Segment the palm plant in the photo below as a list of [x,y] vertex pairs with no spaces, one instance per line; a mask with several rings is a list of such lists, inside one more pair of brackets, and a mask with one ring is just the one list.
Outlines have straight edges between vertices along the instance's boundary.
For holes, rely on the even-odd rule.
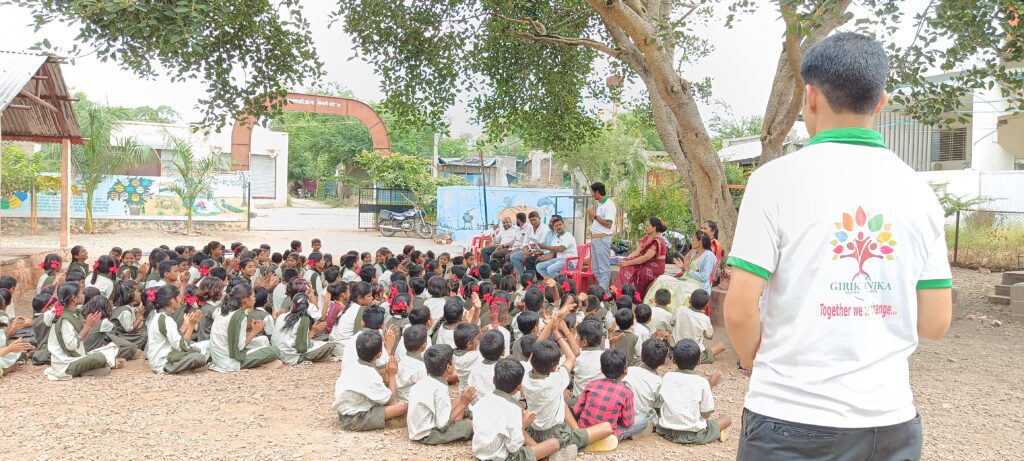
[[174,153],[170,161],[170,165],[181,178],[175,181],[175,185],[167,188],[180,198],[185,210],[187,218],[186,225],[186,233],[191,233],[193,228],[192,221],[195,201],[201,196],[212,194],[212,180],[216,172],[224,168],[225,164],[222,157],[212,154],[198,160],[190,144],[182,139],[171,138],[174,145]]
[[111,133],[117,118],[117,114],[115,109],[95,103],[86,99],[82,99],[75,104],[74,109],[84,137],[89,140],[83,145],[74,146],[71,153],[71,161],[74,173],[77,175],[85,193],[85,232],[89,233],[93,232],[93,200],[97,187],[106,177],[144,164],[152,160],[155,155],[152,149],[142,145],[133,138],[126,138],[111,141]]

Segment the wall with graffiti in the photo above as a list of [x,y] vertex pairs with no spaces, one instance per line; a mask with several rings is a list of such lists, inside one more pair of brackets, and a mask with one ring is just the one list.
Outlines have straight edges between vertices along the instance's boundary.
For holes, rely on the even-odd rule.
[[538,211],[545,226],[553,214],[568,216],[573,214],[572,190],[568,189],[531,189],[527,188],[487,187],[486,218],[483,191],[479,186],[450,186],[438,188],[437,197],[437,224],[439,233],[453,235],[453,239],[460,241],[468,241],[472,235],[477,235],[488,224],[497,224],[503,217],[508,217],[514,221],[516,213],[523,212]]
[[[173,177],[111,175],[105,178],[96,189],[92,207],[93,217],[104,219],[136,219],[184,217],[186,213],[181,201],[170,189],[181,179]],[[247,173],[232,173],[215,176],[211,182],[211,192],[199,197],[193,207],[193,219],[234,220],[246,220],[246,193]],[[30,194],[26,192],[17,192],[12,195],[0,198],[0,217],[30,217],[32,207]],[[36,194],[38,217],[60,217],[60,193],[52,194]],[[81,184],[74,184],[72,188],[71,213],[72,218],[82,218],[85,214],[85,191]]]

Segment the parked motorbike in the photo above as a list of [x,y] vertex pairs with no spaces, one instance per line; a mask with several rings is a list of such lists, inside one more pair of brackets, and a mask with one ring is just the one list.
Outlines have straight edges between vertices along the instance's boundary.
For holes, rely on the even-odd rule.
[[434,226],[427,222],[425,212],[419,208],[414,209],[399,213],[394,212],[387,210],[380,210],[380,219],[378,223],[378,228],[384,237],[390,237],[401,231],[407,234],[414,233],[421,238],[428,239],[434,235]]

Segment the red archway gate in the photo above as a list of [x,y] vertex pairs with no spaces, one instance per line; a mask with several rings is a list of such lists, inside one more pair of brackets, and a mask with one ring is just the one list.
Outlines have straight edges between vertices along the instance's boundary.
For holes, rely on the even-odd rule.
[[[353,99],[297,93],[288,93],[287,102],[281,109],[287,111],[295,111],[353,117],[361,121],[367,128],[371,136],[374,151],[381,153],[389,153],[391,147],[385,124],[378,114],[367,104]],[[252,127],[253,123],[243,123],[243,120],[237,120],[233,128],[231,139],[232,145],[231,150],[233,170],[249,170],[250,162]]]

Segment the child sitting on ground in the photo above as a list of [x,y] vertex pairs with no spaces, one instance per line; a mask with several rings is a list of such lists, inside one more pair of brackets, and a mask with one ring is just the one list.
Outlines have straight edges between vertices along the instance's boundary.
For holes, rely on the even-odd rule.
[[472,422],[473,432],[472,451],[476,459],[487,460],[511,460],[520,461],[544,459],[559,451],[558,441],[554,438],[539,443],[532,439],[528,432],[524,430],[532,425],[537,416],[535,412],[522,410],[513,394],[518,394],[526,372],[521,363],[511,359],[503,359],[494,365],[494,381],[495,391],[481,398],[473,408],[476,415]]
[[506,338],[498,331],[494,330],[488,330],[481,335],[479,341],[478,349],[482,358],[470,371],[468,378],[468,383],[470,387],[476,389],[477,400],[489,394],[494,392],[494,366],[505,354],[505,342]]
[[276,327],[271,339],[272,344],[281,351],[281,359],[285,364],[294,365],[307,361],[317,362],[329,359],[333,350],[333,345],[326,341],[320,341],[312,339],[326,328],[326,322],[318,322],[311,318],[307,311],[317,303],[313,287],[309,286],[307,293],[300,293],[295,295],[292,302],[292,311],[278,318]]
[[642,343],[633,331],[634,321],[634,315],[633,311],[627,308],[620,308],[615,314],[615,325],[618,329],[610,330],[608,335],[611,348],[619,350],[626,354],[628,365],[632,366],[639,362]]
[[701,354],[698,344],[690,338],[679,340],[673,348],[673,360],[678,369],[665,374],[659,390],[660,416],[655,431],[664,438],[675,443],[686,444],[705,444],[718,440],[724,442],[727,438],[727,430],[731,423],[730,416],[722,416],[716,420],[708,419],[714,410],[714,401],[711,388],[713,384],[693,370],[700,361]]
[[479,338],[482,330],[474,323],[465,322],[458,325],[455,331],[455,337],[456,349],[454,353],[455,370],[458,377],[458,389],[461,391],[470,386],[469,381],[469,377],[470,373],[475,366],[483,361],[483,357],[478,350]]
[[102,320],[102,314],[97,312],[86,317],[82,316],[78,308],[84,301],[83,288],[78,282],[66,282],[58,287],[55,294],[54,318],[46,344],[50,354],[50,367],[43,371],[49,380],[65,380],[81,376],[103,376],[110,373],[110,368],[122,368],[126,360],[116,357],[119,348],[112,343],[87,353],[83,343],[92,330],[99,327]]
[[[431,318],[429,309],[424,306],[412,308],[409,314],[407,327],[419,325],[424,327],[427,333],[425,340],[426,347],[433,345],[432,341],[429,335],[430,330],[433,325],[433,319]],[[396,346],[395,355],[399,357],[400,362],[408,352],[403,341],[399,341]]]
[[573,409],[574,414],[578,415],[580,428],[591,427],[603,422],[609,423],[620,441],[631,437],[644,429],[647,424],[634,420],[634,397],[630,388],[620,380],[626,375],[626,355],[618,350],[612,349],[600,353],[600,365],[604,378],[591,381],[585,387]]
[[170,315],[180,308],[179,291],[176,286],[170,285],[155,289],[153,299],[145,301],[146,311],[144,316],[148,319],[146,327],[147,337],[146,355],[150,369],[159,374],[175,374],[205,370],[209,358],[188,344],[185,338],[190,338],[194,329],[203,314],[199,311],[195,311],[185,316],[183,325],[180,329]]
[[397,402],[396,393],[397,360],[393,358],[388,361],[381,374],[372,364],[380,358],[384,347],[383,337],[376,331],[358,333],[354,344],[358,360],[344,365],[336,383],[335,398],[332,407],[338,414],[342,429],[350,431],[367,431],[385,428],[386,420],[405,415],[408,407],[405,402]]
[[722,343],[712,343],[705,347],[704,339],[713,339],[714,331],[710,318],[704,312],[710,298],[709,293],[701,288],[693,292],[690,297],[690,309],[683,308],[677,309],[675,326],[671,335],[675,340],[690,339],[697,343],[700,349],[700,363],[707,364],[713,363],[716,356],[726,350]]
[[589,317],[582,320],[576,329],[580,341],[582,341],[580,354],[577,358],[574,369],[571,397],[568,401],[570,407],[574,405],[588,383],[601,377],[601,358],[604,351],[602,334],[603,332],[601,322],[595,318]]
[[674,309],[671,305],[672,299],[670,291],[666,289],[658,289],[655,293],[654,300],[655,304],[651,306],[652,314],[651,320],[648,326],[652,334],[658,328],[670,333],[675,322],[673,314],[670,311]]
[[[357,334],[370,331],[374,331],[381,335],[384,340],[384,347],[379,358],[374,362],[370,363],[376,368],[380,368],[386,365],[391,356],[390,350],[394,350],[394,344],[398,339],[398,332],[397,327],[393,326],[383,331],[383,325],[386,315],[386,311],[381,307],[376,305],[372,305],[363,311],[362,318],[361,327]],[[358,336],[354,336],[347,341],[342,359],[342,367],[358,361],[358,356],[355,345]]]
[[422,357],[428,377],[420,380],[413,386],[409,394],[408,412],[407,419],[409,439],[429,445],[438,445],[458,441],[472,439],[472,423],[464,419],[465,412],[476,396],[475,388],[469,387],[461,390],[458,398],[450,400],[446,375],[450,375],[454,367],[453,358],[454,352],[449,345],[435,345],[426,350]]
[[411,388],[419,381],[428,375],[424,364],[423,352],[427,349],[427,331],[424,325],[412,325],[403,330],[401,343],[405,345],[405,352],[401,356],[397,356],[399,364],[396,380],[396,393],[399,401],[408,401]]
[[653,427],[657,425],[657,415],[656,410],[659,392],[662,380],[661,376],[657,373],[658,368],[664,364],[669,354],[669,348],[665,341],[652,338],[642,343],[641,364],[629,367],[623,381],[633,392],[634,400],[635,424]]
[[[464,306],[464,302],[462,298],[456,297],[452,297],[447,300],[444,307],[444,313],[443,322],[439,325],[434,326],[433,342],[436,344],[447,344],[456,348],[454,333],[457,326],[465,321],[469,323],[477,324],[479,320],[480,301],[474,292],[474,303],[467,316]],[[465,316],[469,317],[464,319]]]

